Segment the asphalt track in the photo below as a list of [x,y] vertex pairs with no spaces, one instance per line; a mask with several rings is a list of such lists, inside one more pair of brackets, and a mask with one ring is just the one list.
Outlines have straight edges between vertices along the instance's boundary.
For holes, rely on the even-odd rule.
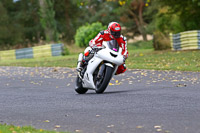
[[188,72],[164,71],[140,70],[129,70],[124,74],[115,76],[106,90],[104,94],[97,94],[93,91],[88,91],[88,93],[83,95],[76,94],[74,90],[74,84],[76,73],[74,70],[66,68],[36,68],[14,67],[0,67],[0,123],[12,124],[18,126],[30,125],[36,128],[41,129],[87,133],[200,133],[200,73]]

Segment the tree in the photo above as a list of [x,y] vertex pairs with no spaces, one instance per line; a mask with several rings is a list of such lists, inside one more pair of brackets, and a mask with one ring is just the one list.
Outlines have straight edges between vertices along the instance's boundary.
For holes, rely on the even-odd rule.
[[74,38],[75,32],[76,34],[76,29],[81,26],[81,25],[85,23],[85,21],[81,20],[79,22],[79,18],[82,13],[76,1],[74,0],[55,0],[54,4],[55,18],[57,25],[57,29],[60,34],[60,39],[62,39],[66,41],[71,43],[71,42]]
[[146,28],[147,24],[146,20],[147,22],[146,15],[145,17],[144,12],[148,3],[146,3],[151,1],[139,0],[120,0],[118,1],[121,6],[121,8],[119,8],[120,13],[122,14],[121,21],[123,21],[125,23],[129,23],[129,26],[132,25],[131,28],[131,29],[135,31],[135,33],[139,32],[142,36],[145,41],[147,40],[147,33]]
[[40,21],[43,28],[45,32],[45,36],[47,41],[58,41],[58,37],[57,28],[56,22],[54,17],[55,17],[54,5],[54,1],[52,0],[41,0],[39,1],[40,9]]
[[2,45],[9,37],[9,30],[7,26],[7,25],[9,22],[9,18],[6,10],[3,6],[1,2],[0,3],[0,15],[1,13],[0,22],[0,44]]
[[[33,43],[38,43],[42,34],[43,34],[41,29],[42,29],[40,24],[38,11],[39,13],[39,8],[38,1],[32,0],[22,0],[15,2],[12,1],[14,0],[1,0],[2,4],[6,11],[7,15],[7,19],[3,19],[7,21],[6,23],[8,34],[4,31],[3,35],[4,34],[10,37],[1,43],[5,44],[3,45],[9,45],[7,44],[14,46],[18,44],[20,46],[16,46],[16,48],[25,47],[28,45],[30,45]],[[4,24],[0,24],[1,27]]]
[[155,19],[161,18],[165,20],[165,21],[160,22],[164,24],[164,23],[168,22],[168,27],[161,30],[167,30],[171,32],[176,33],[188,30],[195,30],[199,29],[200,21],[200,1],[198,0],[175,0],[177,1],[171,0],[166,1],[160,0],[154,0],[154,2],[158,4],[160,8]]
[[17,43],[22,43],[23,41],[22,36],[24,35],[21,33],[21,29],[23,29],[23,27],[15,21],[15,18],[16,14],[15,13],[16,9],[13,2],[10,0],[2,0],[0,3],[0,15],[1,13],[0,22],[0,42],[1,48],[6,49],[4,48],[10,47],[7,45],[13,45]]
[[117,12],[117,10],[116,10],[119,6],[118,2],[115,2],[103,0],[95,0],[97,1],[91,0],[78,0],[77,3],[78,7],[81,12],[81,14],[79,16],[78,20],[83,22],[82,25],[86,23],[86,22],[91,24],[92,23],[97,22],[97,21],[102,23],[104,25],[108,25],[109,22],[114,21],[119,21],[120,16],[116,14]]
[[41,36],[45,36],[44,35],[41,24],[40,23],[39,9],[39,4],[37,0],[21,0],[13,4],[15,5],[16,11],[15,16],[13,16],[14,19],[16,23],[20,24],[23,28],[23,30],[21,30],[21,32],[23,35],[23,41],[24,39],[23,45],[25,46],[28,44],[36,43],[40,42]]

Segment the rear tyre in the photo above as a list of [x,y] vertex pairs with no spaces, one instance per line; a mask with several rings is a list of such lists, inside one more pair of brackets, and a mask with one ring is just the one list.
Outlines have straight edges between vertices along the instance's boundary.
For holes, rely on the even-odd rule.
[[85,88],[83,88],[82,83],[82,81],[78,75],[77,76],[76,80],[75,91],[79,94],[84,94],[89,90]]
[[96,91],[95,89],[96,93],[98,93],[99,94],[104,92],[108,85],[112,77],[113,69],[112,67],[106,66],[105,70],[103,75],[105,76],[100,77],[102,78],[97,81],[96,82]]

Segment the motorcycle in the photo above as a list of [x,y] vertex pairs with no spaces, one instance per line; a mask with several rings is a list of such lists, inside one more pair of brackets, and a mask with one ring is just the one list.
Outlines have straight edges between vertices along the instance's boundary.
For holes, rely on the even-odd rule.
[[[97,94],[98,93],[103,93],[107,87],[112,77],[113,77],[117,70],[119,65],[123,64],[123,60],[124,60],[122,53],[122,48],[120,47],[119,46],[116,40],[113,40],[109,41],[103,41],[102,46],[103,47],[93,47],[90,54],[93,54],[93,57],[88,61],[86,65],[84,65],[82,71],[78,72],[78,74],[76,78],[75,89],[75,91],[79,94],[83,94],[87,92],[89,90],[95,90]],[[82,54],[81,55],[80,53],[79,58],[81,58]]]

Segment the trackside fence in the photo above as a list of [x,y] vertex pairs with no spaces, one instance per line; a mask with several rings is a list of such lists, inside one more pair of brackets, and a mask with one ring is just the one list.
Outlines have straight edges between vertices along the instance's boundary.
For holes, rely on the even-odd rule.
[[170,36],[171,46],[172,50],[187,50],[196,49],[200,49],[200,30],[196,30],[192,31],[189,31],[183,32],[176,34],[170,34]]
[[63,52],[63,49],[64,45],[62,44],[48,44],[50,45],[35,46],[35,47],[19,49],[14,50],[0,51],[0,60],[8,60],[19,59],[36,58],[48,57],[55,56],[61,56]]

